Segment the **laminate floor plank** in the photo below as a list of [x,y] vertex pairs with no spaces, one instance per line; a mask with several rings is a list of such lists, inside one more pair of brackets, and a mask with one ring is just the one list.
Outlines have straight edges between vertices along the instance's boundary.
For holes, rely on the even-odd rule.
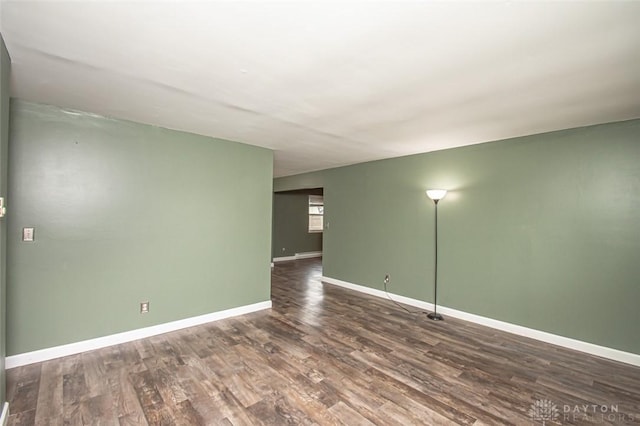
[[[453,318],[440,322],[429,321],[421,310],[410,307],[408,313],[387,299],[378,298],[320,282],[322,271],[319,258],[278,263],[272,270],[272,309],[261,311],[67,357],[7,370],[7,397],[10,403],[9,425],[287,425],[532,425],[532,403],[544,400],[557,405],[560,415],[553,424],[573,425],[594,424],[640,424],[640,368],[607,360]],[[597,411],[604,407],[613,410],[607,417]],[[579,411],[566,413],[567,408]]]
[[56,360],[48,361],[42,363],[37,407],[34,420],[36,424],[47,424],[51,422],[51,419],[62,419],[63,413],[63,381],[61,373],[61,364]]
[[[12,385],[13,389],[12,399],[16,402],[10,406],[12,412],[17,414],[21,412],[34,411],[33,416],[35,418],[35,410],[37,407],[40,385],[42,364],[33,364],[25,366],[19,368],[17,372],[18,376],[15,380],[15,385]],[[30,418],[30,415],[24,418]]]
[[137,419],[144,418],[144,413],[131,379],[130,374],[138,371],[129,371],[123,368],[119,371],[117,376],[113,375],[108,378],[110,392],[113,397],[113,403],[115,412],[119,419],[125,419],[120,421],[125,423],[129,419]]

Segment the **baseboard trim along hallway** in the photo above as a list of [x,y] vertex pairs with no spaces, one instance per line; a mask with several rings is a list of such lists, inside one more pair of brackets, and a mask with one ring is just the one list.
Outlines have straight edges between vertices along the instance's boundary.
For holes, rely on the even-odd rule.
[[[582,341],[561,336],[538,330],[469,313],[438,305],[438,313],[492,328],[575,350],[613,360],[633,365],[640,366],[640,355],[635,354]],[[322,282],[342,287],[374,296],[387,299],[387,295],[384,291],[328,277],[321,277]],[[433,310],[433,304],[404,296],[388,293],[397,302],[427,310]]]
[[193,317],[129,331],[68,344],[10,356],[6,357],[6,369],[18,367],[97,349],[132,341],[194,326],[271,308],[273,303],[270,300]]
[[278,262],[295,260],[322,257],[323,253],[322,251],[318,251],[314,252],[310,252],[296,253],[296,254],[292,256],[288,256],[278,257],[273,258],[273,263]]

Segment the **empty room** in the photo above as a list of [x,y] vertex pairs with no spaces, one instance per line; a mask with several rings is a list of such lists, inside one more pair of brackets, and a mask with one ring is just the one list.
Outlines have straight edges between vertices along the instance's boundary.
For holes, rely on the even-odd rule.
[[0,1],[0,425],[623,425],[640,423],[640,2],[398,1],[364,2],[276,1]]

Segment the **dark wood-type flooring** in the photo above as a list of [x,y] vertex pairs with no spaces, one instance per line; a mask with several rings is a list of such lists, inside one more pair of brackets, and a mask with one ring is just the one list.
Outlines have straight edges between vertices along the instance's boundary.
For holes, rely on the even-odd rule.
[[[90,424],[113,425],[175,425],[329,424],[360,425],[463,424],[467,425],[532,424],[532,413],[540,421],[554,417],[557,421],[545,424],[615,424],[640,423],[640,368],[613,362],[451,318],[434,323],[421,314],[408,314],[386,299],[375,298],[320,282],[321,266],[319,258],[278,263],[273,270],[272,289],[273,310],[267,310],[120,345],[9,370],[7,376],[12,425],[73,425]],[[552,405],[531,411],[535,401],[549,401]],[[564,413],[566,405],[572,413]]]

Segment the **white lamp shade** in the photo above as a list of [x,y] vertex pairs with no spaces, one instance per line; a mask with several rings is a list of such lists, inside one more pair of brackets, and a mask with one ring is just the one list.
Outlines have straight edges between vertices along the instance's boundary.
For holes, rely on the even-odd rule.
[[431,199],[435,201],[436,201],[440,200],[446,196],[447,192],[447,190],[441,189],[431,189],[426,191],[427,196]]

